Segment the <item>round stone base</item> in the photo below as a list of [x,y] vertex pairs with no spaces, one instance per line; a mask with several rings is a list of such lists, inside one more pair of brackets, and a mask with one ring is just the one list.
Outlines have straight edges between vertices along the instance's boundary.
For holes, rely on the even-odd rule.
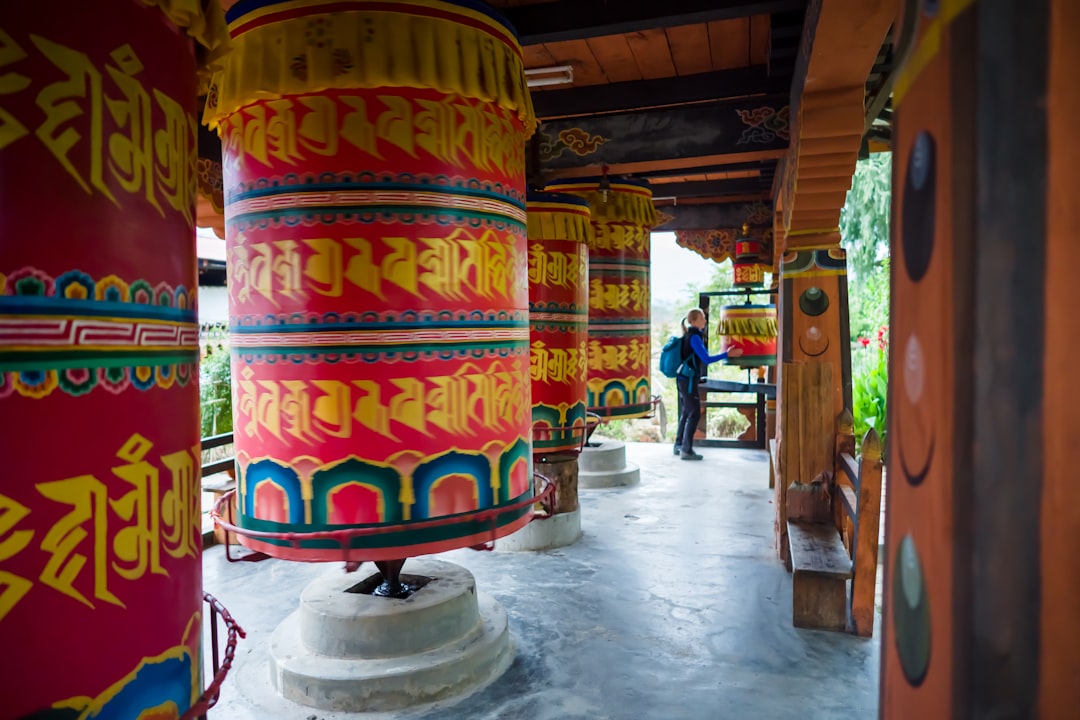
[[428,703],[466,693],[490,682],[509,668],[513,655],[505,610],[489,597],[477,596],[474,578],[465,568],[445,561],[415,559],[407,561],[402,574],[431,579],[407,599],[393,599],[354,592],[365,580],[360,574],[328,576],[315,581],[302,592],[301,608],[280,624],[270,640],[270,682],[283,697],[300,704],[329,711],[363,712],[395,710]]
[[626,461],[626,448],[625,443],[611,439],[594,437],[579,455],[579,471],[578,478],[579,488],[593,489],[631,486],[640,483],[640,467]]
[[582,537],[580,509],[569,512],[558,514],[546,519],[534,519],[522,529],[497,541],[496,550],[521,551],[538,551],[568,546],[576,542]]

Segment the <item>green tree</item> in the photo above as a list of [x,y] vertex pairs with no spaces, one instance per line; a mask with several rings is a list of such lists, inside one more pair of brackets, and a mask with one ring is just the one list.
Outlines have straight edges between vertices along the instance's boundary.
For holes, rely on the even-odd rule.
[[891,154],[881,153],[858,163],[840,220],[842,243],[848,260],[849,318],[852,348],[853,410],[856,436],[859,441],[869,427],[874,427],[884,440],[887,429],[885,425],[886,417],[890,280],[889,236],[891,195]]
[[889,235],[891,192],[891,153],[878,153],[865,160],[858,162],[840,219],[842,245],[847,254],[849,277],[856,282],[863,281],[878,272],[881,261],[889,255]]

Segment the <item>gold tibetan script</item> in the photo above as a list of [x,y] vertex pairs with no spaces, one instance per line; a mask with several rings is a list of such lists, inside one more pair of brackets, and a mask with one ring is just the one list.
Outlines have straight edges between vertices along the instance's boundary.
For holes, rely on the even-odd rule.
[[588,369],[594,371],[598,371],[619,370],[617,371],[648,369],[650,365],[650,346],[648,342],[631,339],[628,343],[615,345],[607,344],[602,344],[598,341],[590,341],[588,345]]
[[650,294],[648,284],[635,279],[628,283],[606,283],[600,278],[595,278],[590,281],[589,302],[590,310],[631,310],[640,312],[650,307]]
[[532,343],[530,351],[530,374],[533,382],[568,384],[575,382],[584,382],[587,376],[588,358],[585,341],[581,343],[579,348],[550,348],[543,342],[537,341]]
[[373,241],[365,238],[284,240],[268,242],[247,242],[243,234],[238,235],[230,256],[230,295],[237,303],[247,303],[262,298],[279,307],[285,302],[315,296],[341,297],[348,288],[357,288],[384,301],[388,293],[397,289],[424,300],[433,296],[453,300],[478,297],[490,300],[515,299],[522,289],[516,279],[523,276],[525,258],[519,248],[518,238],[510,232],[502,236],[489,229],[476,234],[459,227],[446,237],[426,238],[383,237]]
[[352,438],[357,431],[371,432],[396,440],[395,425],[429,435],[438,432],[460,437],[469,437],[513,427],[528,418],[528,393],[524,391],[519,373],[499,361],[487,368],[467,362],[455,375],[420,378],[400,378],[381,383],[375,381],[301,380],[257,380],[253,368],[245,368],[238,383],[238,412],[243,421],[239,428],[249,437],[273,437],[285,443],[312,443],[334,438]]
[[[109,54],[109,62],[99,67],[85,53],[32,33],[25,48],[0,28],[0,97],[26,92],[33,94],[36,111],[20,118],[0,107],[0,151],[33,135],[72,179],[88,194],[96,193],[119,205],[118,192],[140,197],[164,217],[163,205],[177,212],[192,226],[196,195],[196,161],[197,121],[186,105],[154,88],[148,89],[141,78],[144,68],[130,44],[121,45]],[[59,72],[59,78],[45,84],[18,72],[16,65],[30,57],[27,49],[30,45]]]
[[460,170],[476,169],[494,171],[513,177],[524,172],[524,134],[511,121],[507,110],[457,96],[436,100],[390,95],[366,97],[356,95],[337,98],[306,96],[279,99],[250,106],[228,118],[224,144],[227,152],[241,163],[253,160],[267,166],[273,161],[292,165],[313,155],[332,156],[348,145],[364,154],[383,160],[386,152],[396,150],[417,159],[423,155]]
[[[202,457],[199,446],[151,458],[152,443],[139,434],[133,434],[115,455],[121,464],[111,469],[115,479],[108,483],[91,474],[35,484],[36,491],[45,501],[66,508],[66,513],[48,529],[18,528],[33,514],[30,509],[0,494],[0,565],[27,549],[36,536],[39,540],[38,548],[45,559],[37,578],[38,582],[94,610],[99,602],[123,607],[122,581],[136,582],[148,575],[169,576],[162,564],[162,556],[197,559],[201,550],[201,496],[198,480]],[[34,581],[0,568],[0,622],[33,587]]]
[[542,243],[533,243],[529,249],[529,280],[532,285],[573,289],[585,287],[588,270],[584,246],[580,252],[565,252],[549,251]]

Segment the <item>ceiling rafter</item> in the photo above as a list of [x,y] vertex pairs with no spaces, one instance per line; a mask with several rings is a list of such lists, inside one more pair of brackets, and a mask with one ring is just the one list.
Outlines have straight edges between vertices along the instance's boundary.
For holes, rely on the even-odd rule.
[[502,12],[516,28],[521,45],[529,45],[589,38],[747,17],[757,14],[795,11],[805,7],[807,0],[668,0],[662,3],[651,0],[620,0],[615,3],[605,0],[560,0],[552,2],[503,8]]

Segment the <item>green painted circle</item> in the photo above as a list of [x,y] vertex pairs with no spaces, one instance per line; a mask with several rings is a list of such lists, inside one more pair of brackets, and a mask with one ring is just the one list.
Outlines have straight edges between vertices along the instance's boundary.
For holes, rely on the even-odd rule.
[[931,625],[929,601],[921,561],[913,537],[909,534],[903,537],[897,549],[894,560],[892,578],[892,615],[894,640],[904,676],[911,685],[917,687],[924,681],[929,667],[931,652]]

